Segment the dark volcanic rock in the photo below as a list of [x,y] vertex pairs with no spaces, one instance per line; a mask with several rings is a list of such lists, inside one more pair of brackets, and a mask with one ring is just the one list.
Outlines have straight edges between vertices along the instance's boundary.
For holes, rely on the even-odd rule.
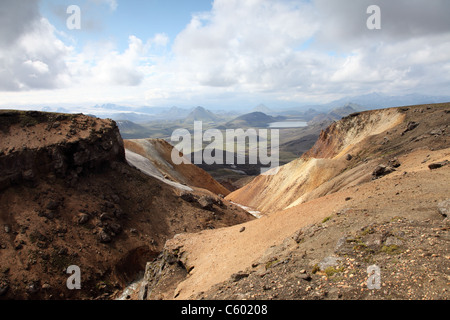
[[447,159],[446,161],[440,162],[435,163],[431,164],[428,166],[430,170],[433,170],[438,169],[447,165],[448,165],[449,161]]
[[[102,129],[102,133],[95,134],[95,130],[90,132],[90,134],[85,133],[83,138],[68,140],[62,137],[58,140],[44,146],[28,147],[18,151],[16,147],[4,152],[0,156],[0,167],[2,171],[0,178],[0,189],[6,188],[11,185],[15,184],[19,184],[24,181],[34,181],[40,177],[46,176],[49,174],[54,174],[59,177],[66,178],[73,172],[91,172],[97,170],[101,170],[106,163],[119,162],[125,162],[125,156],[124,145],[117,124],[112,120]],[[19,112],[2,112],[0,115],[0,122],[5,132],[24,116]],[[41,122],[49,121],[48,118],[54,116],[43,113],[38,113],[28,121],[34,124]],[[106,120],[95,120],[92,118],[81,115],[72,115],[73,119],[84,118],[89,119],[89,121],[108,121]],[[57,128],[62,128],[66,125],[61,120]]]
[[415,122],[412,121],[407,124],[407,127],[404,132],[403,130],[402,136],[403,135],[406,133],[415,129],[419,126],[419,123]]
[[203,209],[208,210],[212,210],[215,202],[213,198],[208,196],[202,196],[198,201],[198,202]]
[[389,174],[397,170],[391,166],[379,165],[380,166],[376,167],[372,174],[373,178],[376,179]]
[[98,240],[102,243],[110,243],[112,240],[111,236],[104,230],[101,230],[98,236]]

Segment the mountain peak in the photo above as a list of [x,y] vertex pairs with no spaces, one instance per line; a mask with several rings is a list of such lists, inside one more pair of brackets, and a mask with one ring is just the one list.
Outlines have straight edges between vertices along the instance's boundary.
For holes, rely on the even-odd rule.
[[205,109],[204,107],[198,106],[186,117],[185,122],[202,121],[217,121],[219,118],[214,114],[210,111]]
[[259,105],[255,107],[252,111],[253,112],[261,112],[267,114],[271,114],[269,113],[274,112],[272,110],[265,105],[263,104],[259,104]]

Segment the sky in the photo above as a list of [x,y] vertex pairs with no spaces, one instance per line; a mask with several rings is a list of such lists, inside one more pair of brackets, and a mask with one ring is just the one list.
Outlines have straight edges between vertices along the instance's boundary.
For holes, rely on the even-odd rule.
[[[254,106],[263,103],[271,107],[327,102],[345,97],[377,92],[389,95],[401,95],[413,93],[432,95],[450,95],[450,0],[182,0],[0,0],[0,108],[60,106],[75,110],[83,106],[111,103],[130,106],[179,107],[236,108]],[[66,11],[72,4],[80,9],[80,29],[67,28],[74,11]],[[380,10],[379,29],[368,29],[368,20],[379,17],[367,8],[376,4]]]

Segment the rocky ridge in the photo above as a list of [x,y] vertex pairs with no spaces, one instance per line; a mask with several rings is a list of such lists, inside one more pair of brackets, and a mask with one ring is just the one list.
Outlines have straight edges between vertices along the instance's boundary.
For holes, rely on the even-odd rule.
[[[124,144],[114,121],[94,118],[83,115],[73,115],[37,112],[1,111],[0,120],[0,299],[110,299],[115,297],[130,283],[143,273],[146,263],[158,256],[167,240],[182,232],[194,233],[206,229],[219,228],[253,220],[251,215],[214,194],[192,192],[194,199],[208,199],[206,207],[202,201],[189,202],[183,199],[179,190],[168,185],[131,167],[125,160]],[[72,265],[80,266],[82,290],[69,290],[65,284],[69,276],[66,269]]]

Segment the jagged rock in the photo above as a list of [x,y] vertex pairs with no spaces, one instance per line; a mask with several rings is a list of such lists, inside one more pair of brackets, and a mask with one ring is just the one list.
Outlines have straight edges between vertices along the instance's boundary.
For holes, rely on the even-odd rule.
[[428,166],[430,170],[434,170],[445,166],[448,165],[449,161],[447,159],[446,161],[440,162],[435,163],[431,164]]
[[390,236],[385,240],[385,244],[386,246],[390,246],[394,245],[397,246],[401,246],[403,245],[403,241],[402,240],[397,238],[398,237]]
[[51,285],[47,283],[46,283],[42,285],[42,288],[43,290],[47,290],[51,289]]
[[407,124],[407,127],[404,132],[403,130],[402,136],[403,135],[406,133],[415,129],[419,126],[420,123],[419,123],[412,121]]
[[32,282],[28,284],[27,288],[27,292],[31,294],[36,294],[39,290],[39,284],[36,282]]
[[33,171],[33,170],[29,169],[31,170],[25,170],[22,174],[22,178],[26,181],[33,181],[35,179],[35,175]]
[[120,225],[116,223],[113,223],[108,226],[108,227],[114,234],[119,235],[122,231],[123,230],[121,226]]
[[4,228],[5,233],[7,233],[7,234],[11,232],[11,226],[9,225],[5,225]]
[[57,254],[61,256],[66,256],[68,253],[68,249],[64,247],[60,249],[59,249]]
[[397,168],[401,166],[401,164],[397,158],[395,158],[391,159],[388,163],[388,166],[395,168]]
[[380,165],[376,167],[372,174],[373,178],[373,179],[377,179],[381,177],[389,174],[396,171],[395,168],[394,168],[390,166]]
[[90,217],[88,214],[80,214],[78,218],[78,224],[83,225],[87,223],[89,221]]
[[373,250],[377,250],[380,249],[383,243],[384,238],[382,234],[377,233],[375,234],[370,234],[365,237],[363,243],[369,248]]
[[125,214],[122,209],[118,208],[120,209],[115,209],[114,212],[114,216],[119,219],[123,218],[125,215]]
[[53,123],[52,128],[54,128],[55,129],[60,127],[61,126],[61,122],[56,121],[58,122]]
[[444,225],[448,227],[450,226],[450,218],[448,217],[444,219],[443,224]]
[[303,230],[301,229],[297,231],[292,237],[293,240],[298,244],[304,239]]
[[419,126],[419,123],[415,122],[409,122],[407,125],[407,129],[408,131],[412,131],[413,130]]
[[301,280],[307,281],[308,282],[312,280],[312,277],[307,273],[301,273],[301,272],[295,277]]
[[245,278],[249,277],[249,273],[239,272],[240,273],[236,273],[231,276],[231,279],[233,282],[237,282]]
[[138,294],[138,300],[147,300],[148,290],[149,285],[148,282],[143,282],[140,287]]
[[325,258],[318,264],[318,265],[320,269],[322,271],[328,268],[329,267],[333,267],[339,265],[339,264],[342,259],[338,257],[334,256],[329,256]]
[[111,197],[112,201],[116,204],[119,204],[120,202],[120,197],[118,195],[115,194],[111,195]]
[[349,254],[353,252],[353,244],[350,242],[348,237],[346,236],[342,236],[338,241],[335,247],[335,248],[334,252],[339,255],[344,255]]
[[106,243],[104,244],[112,242],[112,238],[111,237],[105,230],[101,230],[98,236],[98,238],[101,243]]
[[[53,174],[64,179],[72,172],[76,172],[77,168],[93,170],[102,168],[106,162],[125,161],[125,153],[121,136],[118,127],[110,120],[102,136],[94,135],[84,138],[68,140],[64,135],[51,143],[43,137],[38,140],[44,145],[31,147],[27,145],[26,150],[17,151],[18,147],[1,150],[4,152],[0,155],[0,165],[2,172],[0,179],[0,189],[29,180],[36,181],[40,178]],[[72,120],[79,122],[88,117],[81,115],[61,115],[60,120],[55,121],[55,115],[48,113],[38,112],[34,119],[26,119],[35,124],[43,124],[47,123],[49,127],[55,126],[59,128],[65,126],[68,121]],[[18,110],[7,113],[2,112],[1,116],[4,120],[1,124],[3,131],[8,131],[14,124],[24,122],[24,114]],[[106,122],[109,120],[94,120],[100,122]],[[107,150],[103,149],[102,145],[107,146]],[[54,136],[60,136],[54,132]]]
[[450,199],[448,199],[443,201],[438,204],[438,210],[441,215],[448,218],[450,215]]
[[5,295],[8,291],[9,289],[9,285],[7,284],[3,285],[0,285],[0,297]]
[[49,210],[54,211],[58,209],[61,205],[61,201],[56,200],[52,200],[47,204],[46,209]]
[[202,209],[208,210],[212,210],[215,202],[213,198],[208,196],[202,196],[198,201]]
[[102,221],[113,220],[113,218],[114,218],[112,214],[108,213],[102,213],[100,216],[100,220]]
[[180,196],[183,200],[191,203],[196,201],[196,197],[191,193],[187,192],[183,192]]
[[439,135],[443,135],[445,132],[445,128],[437,128],[439,129],[435,129],[430,132],[430,135],[439,136]]

